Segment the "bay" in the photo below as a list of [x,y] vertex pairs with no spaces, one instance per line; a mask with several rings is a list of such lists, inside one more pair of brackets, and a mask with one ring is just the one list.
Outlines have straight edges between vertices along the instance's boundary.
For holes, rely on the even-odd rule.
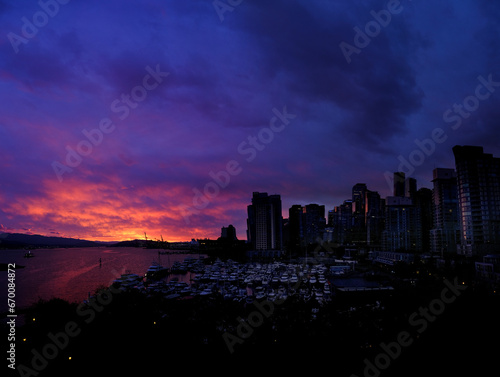
[[[108,286],[123,273],[133,273],[143,276],[154,260],[158,262],[158,250],[152,249],[111,247],[89,248],[36,249],[31,252],[36,256],[32,258],[24,258],[25,250],[0,250],[0,263],[14,263],[18,266],[26,266],[15,270],[15,278],[16,290],[15,295],[16,309],[26,308],[40,299],[47,300],[54,298],[59,298],[72,302],[82,302],[100,286]],[[7,312],[8,275],[6,271],[0,271],[0,297],[4,297],[0,303],[0,312]],[[198,257],[197,254],[176,253],[160,256],[160,261],[163,266],[170,268],[175,261],[183,261],[187,256]],[[188,273],[181,275],[170,275],[167,279],[177,278],[181,281],[189,282],[191,277]]]

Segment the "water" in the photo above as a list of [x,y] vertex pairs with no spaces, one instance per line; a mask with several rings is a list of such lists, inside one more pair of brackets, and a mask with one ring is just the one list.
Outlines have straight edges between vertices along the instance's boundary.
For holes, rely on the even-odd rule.
[[[26,267],[21,269],[16,269],[15,281],[16,285],[16,308],[20,309],[27,307],[40,299],[47,300],[54,297],[60,298],[73,302],[80,302],[87,298],[89,293],[93,293],[100,286],[109,286],[121,273],[130,272],[143,276],[153,261],[158,261],[158,251],[153,249],[129,248],[99,248],[42,249],[33,250],[34,258],[24,258],[25,250],[0,250],[0,263],[15,263]],[[7,312],[7,271],[0,271],[0,295],[2,299],[0,303],[0,312]],[[183,261],[188,254],[161,255],[161,264],[165,267],[171,267],[175,261]],[[169,275],[168,280],[174,277],[189,283],[190,273],[183,275]],[[188,255],[196,258],[197,255]]]

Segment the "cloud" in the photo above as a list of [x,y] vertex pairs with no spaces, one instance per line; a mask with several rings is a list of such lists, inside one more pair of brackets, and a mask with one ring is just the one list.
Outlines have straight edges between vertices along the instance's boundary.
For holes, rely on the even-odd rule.
[[[474,91],[478,75],[500,77],[497,66],[500,38],[497,20],[500,6],[491,2],[430,2],[400,1],[403,8],[349,64],[338,45],[343,41],[353,43],[355,26],[363,28],[386,3],[375,1],[353,3],[338,1],[244,1],[221,21],[209,0],[188,2],[70,2],[16,55],[7,39],[0,41],[0,99],[2,106],[0,117],[0,222],[8,229],[27,229],[45,234],[59,231],[62,235],[108,239],[111,232],[122,238],[142,237],[143,231],[172,240],[217,235],[221,226],[233,223],[242,239],[252,190],[282,194],[285,216],[289,205],[315,202],[332,207],[350,196],[351,186],[360,181],[384,195],[387,190],[383,172],[397,169],[399,155],[407,155],[414,147],[414,140],[428,137],[434,128],[443,127],[442,112]],[[498,93],[494,93],[436,152],[417,172],[420,185],[428,185],[433,164],[453,165],[452,144],[476,143],[497,156]],[[103,117],[111,117],[117,127],[59,183],[50,164],[54,161],[64,162],[68,149],[86,138],[81,131],[96,128]],[[229,160],[238,160],[243,171],[186,225],[181,208],[192,203],[194,188],[202,189],[211,179],[209,173],[223,170]],[[171,74],[121,121],[109,105],[143,81],[146,66],[157,66]],[[273,108],[284,108],[297,117],[248,163],[237,147],[269,125]],[[38,4],[0,3],[1,35],[21,29],[20,17],[33,14]]]

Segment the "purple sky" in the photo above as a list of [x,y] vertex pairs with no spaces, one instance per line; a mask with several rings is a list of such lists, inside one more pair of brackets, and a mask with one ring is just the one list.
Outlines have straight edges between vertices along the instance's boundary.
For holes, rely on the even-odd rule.
[[21,232],[105,240],[149,237],[176,240],[219,236],[221,227],[234,224],[239,238],[245,240],[246,210],[254,190],[282,194],[284,217],[292,204],[319,203],[330,209],[350,197],[352,186],[360,181],[383,196],[391,195],[384,173],[402,169],[417,179],[418,187],[430,187],[433,167],[455,167],[451,148],[457,144],[482,145],[486,152],[499,156],[500,82],[500,3],[488,0],[438,1],[349,1],[299,0],[81,1],[0,1],[0,231]]

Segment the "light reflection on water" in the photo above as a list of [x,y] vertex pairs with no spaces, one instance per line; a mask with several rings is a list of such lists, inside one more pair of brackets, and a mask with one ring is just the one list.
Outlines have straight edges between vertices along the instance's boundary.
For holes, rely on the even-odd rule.
[[[34,258],[24,258],[25,250],[0,250],[0,263],[15,263],[26,267],[21,269],[16,269],[16,308],[26,307],[35,302],[40,298],[47,300],[53,297],[57,297],[73,302],[80,302],[87,298],[89,292],[93,293],[98,286],[109,286],[121,273],[130,272],[143,276],[153,261],[158,261],[158,251],[153,249],[129,248],[106,248],[41,249],[32,251],[35,256]],[[171,267],[175,261],[182,261],[188,256],[197,258],[198,254],[172,254],[160,256],[160,262],[165,267]],[[7,293],[7,272],[1,271],[0,276],[0,288],[3,292]],[[189,273],[181,275],[170,275],[167,280],[174,278],[189,283],[190,278],[194,276]],[[0,312],[5,312],[7,308],[7,300],[1,300],[0,305]]]

